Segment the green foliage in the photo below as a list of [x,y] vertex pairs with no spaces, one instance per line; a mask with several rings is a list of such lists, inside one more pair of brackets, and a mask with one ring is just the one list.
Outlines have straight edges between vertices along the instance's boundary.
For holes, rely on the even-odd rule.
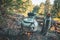
[[56,10],[54,8],[51,10],[52,16],[52,17],[56,17]]
[[6,6],[11,5],[12,0],[5,0]]
[[51,9],[52,16],[56,17],[60,17],[58,15],[58,13],[60,10],[60,0],[55,0],[54,3],[52,11]]
[[54,8],[54,12],[57,14],[60,10],[60,0],[55,0],[54,3],[54,7],[53,5]]
[[[0,0],[0,3],[1,15],[3,11],[2,10],[2,8],[5,8],[3,10],[6,12],[4,13],[8,13],[7,7],[9,10],[12,9],[11,11],[9,11],[10,14],[12,10],[15,9],[17,9],[15,10],[19,9],[22,4],[22,0],[15,0],[17,1],[11,0]],[[12,13],[13,13],[13,12],[12,11]]]
[[19,5],[23,3],[22,0],[18,0],[16,1]]

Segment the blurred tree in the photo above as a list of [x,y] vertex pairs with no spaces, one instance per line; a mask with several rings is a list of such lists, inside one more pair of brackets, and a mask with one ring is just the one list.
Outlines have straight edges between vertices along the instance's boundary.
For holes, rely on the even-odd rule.
[[50,8],[49,10],[51,3],[50,5],[50,0],[46,0],[45,5],[45,14],[50,13]]
[[[54,2],[54,6],[52,7],[54,7],[53,11],[56,15],[58,18],[60,14],[59,12],[60,10],[60,0],[55,0]],[[59,15],[58,16],[58,14],[59,14]]]
[[[11,11],[14,12],[12,11],[14,9],[14,6],[15,8],[18,9],[20,4],[23,2],[21,0],[14,1],[14,0],[0,0],[0,27],[4,27],[4,26],[7,26],[7,23],[6,23],[7,19],[6,19],[7,13],[11,13]],[[21,3],[19,4],[19,3]],[[18,8],[17,7],[18,7]]]
[[[2,14],[3,11],[5,13],[7,9],[11,10],[12,9],[13,10],[13,9],[17,9],[20,8],[20,5],[22,5],[22,0],[8,0],[8,1],[7,0],[0,0],[0,10],[2,15]],[[5,12],[4,11],[5,11]]]

